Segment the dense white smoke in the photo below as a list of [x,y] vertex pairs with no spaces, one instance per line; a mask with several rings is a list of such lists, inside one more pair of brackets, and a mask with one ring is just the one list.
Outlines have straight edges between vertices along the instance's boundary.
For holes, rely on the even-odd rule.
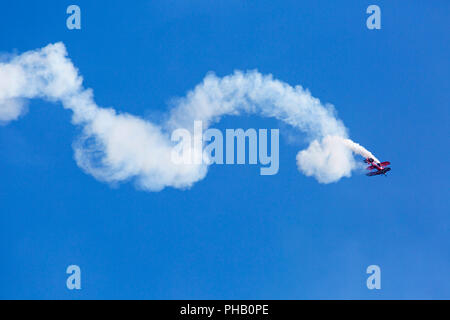
[[209,73],[202,83],[176,102],[166,122],[154,123],[126,113],[118,113],[114,110],[98,107],[94,101],[92,91],[82,87],[82,78],[68,57],[63,43],[56,43],[39,50],[27,52],[0,64],[0,122],[5,123],[18,118],[24,113],[27,99],[38,98],[61,103],[65,108],[73,111],[73,123],[82,127],[82,135],[74,144],[76,162],[83,170],[100,180],[108,182],[119,182],[133,179],[141,189],[156,191],[168,186],[185,189],[206,176],[208,166],[204,164],[174,164],[171,160],[171,152],[174,144],[170,139],[171,130],[178,128],[192,128],[194,120],[201,120],[206,127],[217,121],[224,115],[237,115],[241,113],[255,113],[265,117],[274,117],[304,132],[312,143],[296,156],[299,170],[323,183],[330,183],[349,176],[356,167],[353,153],[376,159],[368,150],[348,139],[346,127],[336,116],[332,106],[323,104],[300,86],[293,87],[274,78],[270,75],[263,75],[255,71],[237,73],[221,78]]

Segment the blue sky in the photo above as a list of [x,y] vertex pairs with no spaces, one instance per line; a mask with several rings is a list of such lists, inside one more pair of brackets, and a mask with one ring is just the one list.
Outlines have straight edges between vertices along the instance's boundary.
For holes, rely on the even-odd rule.
[[[0,52],[23,52],[63,40],[71,58],[85,79],[84,85],[94,89],[97,104],[151,119],[165,113],[172,98],[183,96],[211,71],[222,77],[236,70],[258,69],[292,85],[301,84],[324,102],[333,103],[353,138],[375,153],[380,160],[391,160],[393,169],[389,177],[368,178],[359,173],[327,186],[297,172],[295,154],[306,145],[300,133],[292,142],[292,131],[274,120],[253,116],[225,117],[216,128],[280,128],[280,172],[274,176],[260,176],[257,166],[212,166],[206,178],[187,190],[167,189],[154,193],[136,190],[131,182],[113,186],[99,182],[78,168],[73,158],[72,144],[80,129],[70,125],[71,113],[56,104],[38,100],[30,101],[27,116],[0,128],[0,298],[64,299],[131,298],[162,299],[401,299],[412,298],[439,299],[450,298],[450,223],[448,171],[449,87],[449,1],[322,1],[195,1],[110,1],[106,2],[76,1],[82,11],[82,31],[68,31],[65,25],[67,6],[73,3],[62,1],[4,2],[0,11]],[[82,291],[69,291],[66,287],[66,268],[73,263],[82,269]],[[367,290],[365,269],[373,263],[382,267],[382,290]],[[382,30],[366,29],[366,7],[378,3],[382,13]]]

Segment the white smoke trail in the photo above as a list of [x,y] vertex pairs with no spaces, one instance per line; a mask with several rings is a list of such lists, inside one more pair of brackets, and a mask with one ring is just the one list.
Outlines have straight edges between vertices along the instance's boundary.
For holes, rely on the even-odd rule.
[[380,163],[380,161],[370,152],[362,146],[359,144],[349,139],[343,139],[342,143],[348,147],[354,153],[362,156],[367,159],[368,158],[372,158],[376,163]]
[[297,155],[298,166],[301,171],[323,183],[334,182],[345,176],[349,177],[356,166],[352,153],[376,159],[368,150],[348,139],[345,125],[336,118],[332,105],[325,105],[300,86],[293,87],[274,78],[270,75],[262,75],[256,71],[246,72],[236,72],[232,75],[221,78],[209,73],[200,84],[184,98],[178,100],[167,121],[157,124],[126,113],[118,114],[115,110],[102,108],[95,104],[91,90],[83,88],[81,77],[67,55],[64,44],[56,43],[39,50],[27,52],[0,64],[0,123],[15,120],[24,113],[26,99],[40,98],[61,103],[64,107],[73,111],[73,123],[82,126],[82,135],[74,145],[76,163],[86,172],[103,181],[118,182],[134,179],[140,188],[156,191],[168,186],[185,188],[204,178],[207,172],[207,164],[174,164],[171,160],[172,143],[169,134],[171,130],[180,127],[191,128],[195,120],[202,120],[206,127],[224,115],[237,115],[241,113],[256,113],[262,116],[275,118],[285,122],[305,133],[311,142],[310,146]]

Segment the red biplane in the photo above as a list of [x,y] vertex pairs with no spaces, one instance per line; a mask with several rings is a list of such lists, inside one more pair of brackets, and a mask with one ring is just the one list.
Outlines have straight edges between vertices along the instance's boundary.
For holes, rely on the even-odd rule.
[[371,166],[367,167],[367,170],[371,170],[376,169],[376,170],[366,174],[367,176],[371,176],[382,175],[382,174],[386,176],[386,173],[392,170],[388,167],[390,164],[390,162],[386,161],[387,162],[376,163],[373,158],[368,158],[363,161]]

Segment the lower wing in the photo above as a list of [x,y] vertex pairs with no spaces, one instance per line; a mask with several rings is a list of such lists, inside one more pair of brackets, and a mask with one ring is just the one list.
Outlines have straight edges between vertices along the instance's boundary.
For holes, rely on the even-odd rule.
[[372,172],[365,174],[368,176],[373,176],[383,174],[383,172],[381,171],[375,171],[377,172]]

